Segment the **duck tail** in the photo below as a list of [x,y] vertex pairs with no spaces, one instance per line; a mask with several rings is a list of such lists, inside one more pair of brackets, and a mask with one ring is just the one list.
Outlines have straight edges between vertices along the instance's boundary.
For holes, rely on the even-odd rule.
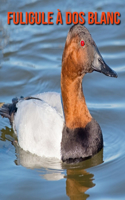
[[0,114],[4,119],[4,117],[9,119],[9,120],[11,124],[12,125],[14,118],[14,116],[17,110],[16,105],[17,101],[18,102],[17,98],[13,98],[15,99],[12,99],[12,103],[4,104],[3,104],[1,108],[0,106]]
[[0,114],[4,119],[4,117],[9,119],[11,124],[13,123],[14,115],[17,109],[15,104],[13,103],[9,104],[3,104],[3,105],[0,109]]
[[0,106],[0,114],[4,119],[4,117],[9,119],[11,125],[12,125],[14,120],[14,116],[17,110],[16,104],[21,100],[29,100],[34,99],[42,101],[41,100],[41,99],[33,97],[28,97],[24,98],[22,95],[20,98],[16,98],[18,97],[12,99],[12,103],[7,104],[3,104],[1,108]]

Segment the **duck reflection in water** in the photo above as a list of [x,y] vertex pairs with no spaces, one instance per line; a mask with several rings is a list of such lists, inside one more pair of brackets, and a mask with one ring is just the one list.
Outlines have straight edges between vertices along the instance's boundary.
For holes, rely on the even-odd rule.
[[[55,160],[44,158],[39,157],[28,152],[26,152],[18,146],[16,146],[17,158],[16,162],[14,162],[18,165],[21,165],[27,168],[35,168],[39,169],[39,173],[41,177],[47,180],[52,181],[60,180],[64,178],[66,178],[66,192],[67,196],[69,196],[71,200],[80,200],[87,199],[89,196],[89,192],[88,194],[84,193],[91,188],[95,186],[94,182],[94,174],[90,173],[85,170],[87,168],[93,167],[102,163],[103,163],[103,149],[97,154],[95,156],[80,163],[74,164],[65,164],[57,160]],[[64,171],[62,170],[66,170],[66,175],[64,175]]]
[[94,175],[87,172],[86,170],[82,169],[74,169],[72,170],[67,170],[67,175],[66,179],[67,177],[66,186],[66,192],[67,196],[69,196],[71,200],[77,199],[78,200],[88,199],[86,198],[90,196],[89,195],[84,193],[86,192],[86,191],[91,188],[95,186],[94,182],[93,184],[93,179]]
[[[93,157],[84,161],[83,162],[76,165],[77,166],[73,165],[66,166],[67,168],[67,175],[64,177],[67,179],[66,182],[66,192],[67,196],[69,196],[71,200],[86,200],[89,196],[89,191],[87,195],[86,191],[95,186],[94,181],[94,174],[87,172],[87,170],[84,170],[91,167],[93,167],[102,163],[103,163],[103,148],[100,152]],[[68,168],[72,168],[73,169],[68,169]]]
[[[10,128],[6,127],[6,128],[1,130],[1,136],[0,140],[5,141],[11,141],[13,145],[12,144],[11,148],[15,147],[16,160],[14,161],[16,165],[21,165],[24,167],[32,169],[39,169],[39,173],[41,177],[47,180],[59,180],[65,178],[66,178],[66,192],[67,196],[69,196],[71,200],[75,199],[80,200],[87,199],[89,196],[89,194],[84,193],[91,188],[95,186],[94,181],[94,174],[87,172],[85,169],[92,167],[93,167],[102,163],[103,163],[103,149],[98,153],[94,156],[89,159],[85,160],[82,162],[74,164],[67,164],[63,163],[57,159],[44,158],[37,156],[25,151],[18,146],[18,143],[12,142],[16,140],[13,130]],[[64,175],[64,170],[66,170],[66,175]]]

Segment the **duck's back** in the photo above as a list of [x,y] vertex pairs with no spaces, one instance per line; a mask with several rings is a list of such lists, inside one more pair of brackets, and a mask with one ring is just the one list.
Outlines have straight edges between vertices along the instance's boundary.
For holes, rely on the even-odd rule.
[[54,108],[59,112],[62,117],[63,117],[63,110],[61,100],[61,94],[56,92],[43,92],[45,93],[40,93],[36,95],[33,95],[33,97],[38,98],[44,101],[50,105],[50,106]]
[[42,94],[35,95],[32,97],[40,98],[41,100],[34,99],[26,100],[19,101],[17,105],[17,111],[14,118],[13,127],[15,131],[18,136],[18,141],[20,146],[26,151],[28,151],[39,156],[54,157],[61,159],[61,154],[60,156],[61,148],[60,150],[62,136],[63,122],[64,122],[61,103],[60,96],[58,93],[44,93]]

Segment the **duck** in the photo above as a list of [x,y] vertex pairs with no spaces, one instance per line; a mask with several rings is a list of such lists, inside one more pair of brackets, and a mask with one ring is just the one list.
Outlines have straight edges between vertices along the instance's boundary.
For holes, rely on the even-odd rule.
[[91,157],[100,151],[103,147],[103,135],[100,126],[90,113],[87,106],[82,87],[82,80],[86,73],[91,73],[94,71],[102,73],[107,76],[112,77],[117,77],[117,73],[108,66],[101,55],[97,46],[87,28],[82,25],[78,24],[70,27],[66,40],[62,57],[61,80],[61,94],[54,92],[50,92],[42,93],[28,97],[13,98],[12,103],[4,104],[0,109],[0,115],[9,119],[14,131],[17,136],[19,146],[24,150],[41,157],[57,158],[63,162],[69,163],[80,162]]

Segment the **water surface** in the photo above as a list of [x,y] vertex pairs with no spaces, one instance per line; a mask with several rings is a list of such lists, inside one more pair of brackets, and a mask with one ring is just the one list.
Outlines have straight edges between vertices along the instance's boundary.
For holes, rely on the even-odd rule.
[[22,11],[23,13],[32,11],[35,12],[43,12],[53,11],[55,17],[57,13],[57,9],[61,9],[63,16],[68,11],[82,11],[87,14],[89,11],[98,12],[100,17],[102,11],[109,12],[114,12],[119,11],[121,14],[121,25],[95,25],[89,26],[86,21],[86,26],[89,30],[107,64],[115,70],[118,75],[118,79],[106,77],[102,74],[96,72],[86,75],[83,81],[83,87],[88,107],[92,115],[98,122],[102,129],[104,140],[104,149],[92,158],[78,164],[72,165],[66,165],[55,159],[40,158],[22,150],[17,146],[12,145],[12,141],[16,138],[7,119],[0,118],[0,195],[0,199],[4,200],[9,199],[16,199],[20,200],[35,199],[85,199],[94,200],[124,199],[125,197],[125,120],[125,21],[124,12],[125,4],[123,0],[114,2],[113,0],[103,1],[70,1],[72,0],[64,1],[50,0],[42,1],[35,0],[15,1],[1,0],[0,5],[0,102],[10,102],[13,97],[22,95],[26,96],[48,91],[60,92],[61,59],[66,37],[70,26],[64,24],[62,25],[43,26],[31,25],[24,26],[11,24],[9,27],[7,24],[7,11],[18,12]]

